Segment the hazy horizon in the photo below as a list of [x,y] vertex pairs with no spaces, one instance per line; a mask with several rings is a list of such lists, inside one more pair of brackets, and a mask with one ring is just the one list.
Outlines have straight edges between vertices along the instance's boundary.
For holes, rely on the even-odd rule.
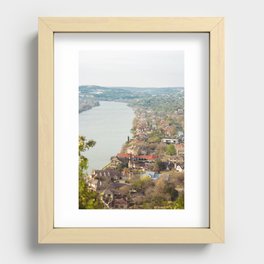
[[154,51],[115,51],[111,50],[107,51],[96,51],[79,51],[79,86],[86,85],[91,85],[107,87],[121,87],[150,88],[175,88],[184,87],[184,51],[175,50],[175,51],[162,50]]
[[97,84],[80,84],[79,87],[82,86],[97,86],[105,88],[115,88],[119,89],[118,88],[122,89],[129,88],[134,88],[151,89],[164,89],[162,88],[167,89],[184,88],[184,86],[169,86],[155,87],[145,86],[147,87],[139,86],[130,86],[126,85],[116,86],[105,85]]

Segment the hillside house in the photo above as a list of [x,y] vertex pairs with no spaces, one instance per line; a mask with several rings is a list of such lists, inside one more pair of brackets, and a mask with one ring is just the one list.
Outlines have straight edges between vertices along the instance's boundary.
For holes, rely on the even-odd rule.
[[184,114],[184,110],[181,108],[179,108],[177,112],[179,115],[183,115]]
[[102,181],[101,181],[97,179],[90,179],[88,182],[88,188],[89,188],[95,191],[99,190],[102,185]]
[[121,179],[122,179],[123,176],[121,172],[115,169],[106,169],[104,170],[97,170],[93,171],[92,176],[92,178],[101,180],[102,181],[109,180],[113,181],[117,181]]
[[155,180],[159,178],[160,176],[160,174],[156,172],[152,171],[146,171],[144,175],[148,176],[152,179]]
[[183,168],[179,165],[176,165],[176,170],[179,172],[183,172]]
[[140,161],[151,162],[155,161],[158,157],[159,156],[153,155],[134,155],[126,153],[119,153],[118,155],[117,153],[117,158],[121,160],[127,160]]
[[178,139],[168,138],[163,138],[162,141],[163,143],[170,144],[178,144]]
[[184,156],[184,144],[182,143],[178,143],[180,144],[175,144],[176,154],[178,156]]

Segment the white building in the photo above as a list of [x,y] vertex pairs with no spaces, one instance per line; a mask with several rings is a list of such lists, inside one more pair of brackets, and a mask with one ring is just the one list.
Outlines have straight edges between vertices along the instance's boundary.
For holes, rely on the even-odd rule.
[[168,144],[178,144],[179,143],[178,140],[179,139],[175,139],[165,138],[161,140],[163,141],[161,142]]

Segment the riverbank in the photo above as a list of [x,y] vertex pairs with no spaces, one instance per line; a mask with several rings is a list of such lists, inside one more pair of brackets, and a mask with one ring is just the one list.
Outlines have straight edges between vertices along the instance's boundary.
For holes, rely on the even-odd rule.
[[93,97],[89,95],[81,94],[79,94],[79,113],[92,109],[93,107],[100,106],[100,104],[98,100],[97,100]]

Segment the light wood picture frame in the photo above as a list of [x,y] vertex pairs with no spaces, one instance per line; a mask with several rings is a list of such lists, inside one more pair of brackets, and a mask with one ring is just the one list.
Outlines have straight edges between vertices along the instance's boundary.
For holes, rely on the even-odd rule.
[[[39,21],[38,56],[39,91],[38,135],[39,141],[38,152],[38,241],[42,244],[62,243],[77,244],[156,244],[197,243],[224,243],[224,237],[224,19],[220,17],[205,18],[175,17],[158,17],[154,18],[132,17],[101,17],[80,17],[76,18],[40,17]],[[197,32],[209,33],[210,43],[210,69],[209,92],[210,96],[209,109],[210,142],[209,146],[209,228],[203,228],[54,228],[54,221],[54,33],[66,32],[86,32],[146,32],[168,32]]]

